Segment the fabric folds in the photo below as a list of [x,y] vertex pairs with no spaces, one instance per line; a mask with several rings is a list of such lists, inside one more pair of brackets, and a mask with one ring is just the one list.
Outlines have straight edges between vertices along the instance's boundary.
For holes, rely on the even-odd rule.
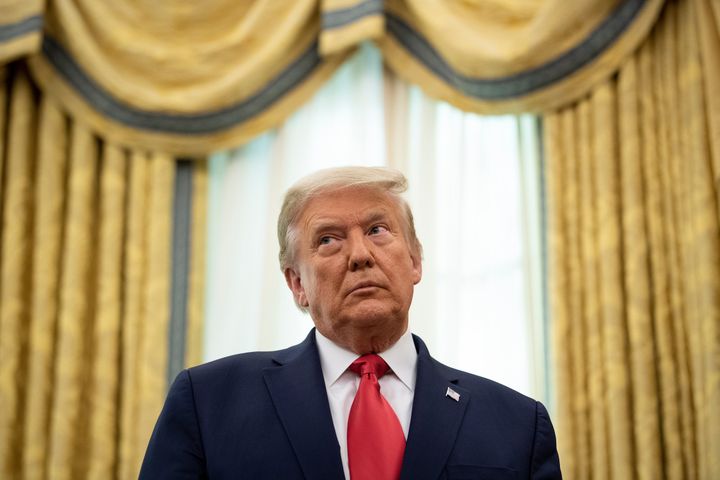
[[[0,71],[0,166],[0,223],[0,477],[33,479],[136,478],[145,447],[167,389],[168,324],[170,315],[172,216],[175,161],[169,154],[127,148],[97,138],[87,126],[66,116],[53,98],[36,91],[24,66],[16,63]],[[198,187],[193,198],[195,217],[204,218],[204,169],[193,173]],[[202,242],[198,242],[191,258],[190,278],[203,270]],[[195,280],[188,289],[196,319],[202,288]],[[195,350],[190,362],[197,360],[197,326],[185,337]]]
[[118,142],[138,145],[180,155],[204,155],[219,149],[238,145],[280,122],[321,85],[344,59],[345,53],[324,58],[318,52],[319,17],[315,0],[233,2],[225,0],[189,4],[183,1],[158,2],[99,2],[95,0],[49,1],[41,55],[29,59],[33,76],[43,90],[54,97],[75,117],[82,118],[105,137]]
[[43,23],[44,0],[0,0],[0,65],[3,65],[15,59],[38,52],[41,44]]
[[385,33],[385,23],[383,7],[384,0],[321,0],[321,18],[320,49],[321,55],[327,55],[342,51],[355,46],[361,42],[367,40],[380,38]]
[[655,21],[662,5],[662,0],[597,1],[587,0],[568,3],[561,0],[497,2],[493,1],[387,0],[386,5],[387,34],[381,41],[384,57],[393,70],[404,79],[418,84],[432,96],[445,100],[464,110],[488,114],[546,111],[577,100],[615,72],[627,56],[631,54],[644,39]]
[[207,249],[208,175],[208,166],[207,161],[194,165],[192,183],[193,193],[192,197],[190,235],[190,260],[188,286],[186,339],[185,350],[185,367],[188,368],[202,363],[202,351],[203,341],[205,297],[204,298],[206,275],[205,253]]
[[[574,102],[615,73],[626,58],[642,43],[659,13],[664,0],[582,0],[568,3],[561,0],[334,0],[254,0],[240,3],[227,0],[191,3],[182,0],[122,2],[87,0],[49,0],[41,12],[42,3],[31,2],[37,14],[20,15],[4,30],[26,31],[36,41],[16,55],[38,51],[29,60],[34,81],[74,118],[82,118],[92,130],[117,143],[159,150],[181,156],[203,156],[220,149],[235,147],[279,123],[315,92],[361,41],[374,40],[380,45],[388,66],[403,78],[419,85],[429,94],[464,109],[481,113],[545,111]],[[0,47],[10,51],[13,40],[4,40],[0,24]],[[0,0],[0,7],[16,5],[18,0]],[[17,26],[28,18],[34,19],[29,26]],[[43,34],[41,46],[37,45],[40,28]]]
[[720,385],[717,381],[720,353],[720,230],[717,158],[713,145],[712,103],[702,87],[712,73],[703,62],[699,2],[669,2],[656,28],[638,52],[623,65],[617,77],[596,88],[587,99],[544,117],[550,215],[551,295],[556,373],[558,384],[558,439],[564,474],[570,478],[706,479],[720,477]]

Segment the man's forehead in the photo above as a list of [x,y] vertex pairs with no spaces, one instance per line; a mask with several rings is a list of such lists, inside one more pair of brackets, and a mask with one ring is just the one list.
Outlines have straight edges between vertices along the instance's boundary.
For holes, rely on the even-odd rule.
[[336,223],[340,221],[355,221],[366,222],[395,216],[399,213],[397,204],[386,192],[364,189],[363,190],[335,191],[319,194],[310,199],[301,213],[302,224],[315,228],[326,223]]

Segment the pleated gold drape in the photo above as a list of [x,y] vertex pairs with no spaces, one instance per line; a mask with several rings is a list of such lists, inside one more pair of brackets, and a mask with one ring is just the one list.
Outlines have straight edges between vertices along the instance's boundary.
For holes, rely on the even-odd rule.
[[6,66],[0,74],[0,155],[2,176],[0,195],[2,221],[0,266],[0,479],[28,479],[135,478],[152,428],[166,393],[169,309],[171,229],[175,160],[166,154],[125,149],[99,139],[81,123],[67,118],[50,98],[39,94],[33,87],[22,64]]
[[717,42],[714,64],[706,62],[707,49],[718,37],[702,40],[699,19],[713,10],[707,2],[669,1],[650,37],[614,78],[593,91],[588,99],[544,116],[549,204],[550,289],[557,384],[557,416],[558,440],[564,475],[572,479],[720,479],[720,223],[717,103],[712,97],[717,87]]
[[321,58],[317,49],[320,21],[318,0],[207,0],[203,2],[141,0],[132,2],[85,0],[60,1],[48,0],[43,7],[43,43],[39,52],[28,57],[31,73],[40,88],[75,118],[82,118],[104,137],[123,144],[165,151],[180,156],[204,156],[222,148],[232,148],[279,124],[313,94],[348,57],[351,50]]
[[446,101],[464,110],[487,114],[499,114],[546,111],[576,101],[613,73],[646,37],[656,19],[664,0],[535,0],[384,0],[385,18],[388,33],[378,41],[388,66],[402,78],[421,87],[432,96]]
[[389,67],[403,78],[422,87],[428,93],[468,111],[496,114],[547,110],[576,101],[614,72],[648,35],[665,0],[374,0],[207,0],[203,2],[138,0],[127,2],[106,0],[0,0],[0,10],[13,13],[0,20],[0,62],[25,54],[37,85],[73,117],[80,118],[111,141],[144,148],[159,149],[181,156],[201,156],[220,149],[233,148],[281,122],[322,85],[361,41],[376,40]]

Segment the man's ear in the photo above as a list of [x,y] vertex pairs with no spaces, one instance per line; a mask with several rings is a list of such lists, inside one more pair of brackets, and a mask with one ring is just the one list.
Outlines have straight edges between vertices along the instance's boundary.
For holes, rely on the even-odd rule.
[[416,286],[419,283],[422,277],[422,260],[420,255],[411,253],[412,266],[413,270],[413,282]]
[[307,298],[302,283],[300,275],[292,267],[287,267],[284,272],[285,279],[288,286],[293,293],[294,299],[296,304],[301,307],[308,307]]

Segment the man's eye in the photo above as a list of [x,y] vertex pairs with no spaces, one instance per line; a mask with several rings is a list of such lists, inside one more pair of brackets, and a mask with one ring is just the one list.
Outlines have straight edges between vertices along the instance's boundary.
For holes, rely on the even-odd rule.
[[324,236],[319,239],[319,244],[322,245],[326,245],[330,243],[332,241],[332,237],[328,236]]
[[370,229],[369,233],[372,235],[375,235],[383,233],[388,231],[386,227],[382,226],[374,226]]

